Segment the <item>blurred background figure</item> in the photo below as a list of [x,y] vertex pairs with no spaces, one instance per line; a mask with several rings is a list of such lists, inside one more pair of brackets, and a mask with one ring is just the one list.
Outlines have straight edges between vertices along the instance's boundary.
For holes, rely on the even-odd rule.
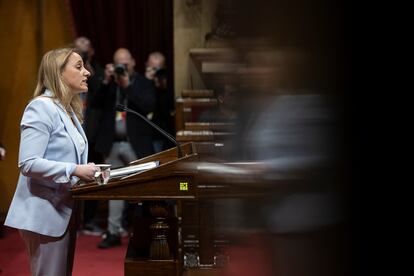
[[[103,163],[103,158],[101,154],[95,150],[95,147],[97,139],[99,122],[101,118],[101,110],[96,108],[91,107],[90,102],[92,94],[98,91],[102,83],[104,75],[104,71],[102,67],[95,58],[95,50],[91,42],[87,37],[82,36],[74,39],[74,46],[80,53],[84,63],[84,65],[91,74],[88,80],[88,84],[89,92],[80,94],[83,101],[84,122],[83,125],[89,143],[88,158],[89,162],[97,164]],[[83,203],[82,223],[80,225],[82,233],[89,235],[99,236],[103,234],[103,230],[99,225],[96,215],[100,201],[92,200],[88,200]]]
[[[349,218],[347,213],[348,201],[347,157],[344,153],[345,126],[343,121],[344,97],[347,87],[344,81],[347,77],[346,64],[340,37],[340,11],[336,5],[327,1],[320,1],[312,8],[302,0],[288,1],[283,0],[272,3],[242,1],[235,7],[233,25],[238,37],[233,44],[240,57],[241,66],[234,78],[241,86],[236,103],[238,114],[235,139],[227,142],[228,162],[260,164],[261,176],[257,175],[257,180],[274,186],[276,192],[268,196],[245,200],[228,200],[223,202],[218,221],[230,234],[236,245],[229,249],[231,262],[223,275],[349,275]],[[258,19],[254,25],[244,19],[254,17]]]
[[[146,64],[145,77],[153,82],[156,89],[156,106],[151,118],[154,123],[173,136],[175,136],[174,119],[174,93],[168,89],[167,81],[168,77],[166,66],[166,61],[164,55],[159,52],[153,52],[149,54]],[[172,147],[176,146],[157,131],[154,131],[153,141],[154,151],[159,152]]]
[[[120,48],[114,52],[113,63],[106,64],[104,78],[98,91],[90,93],[92,106],[101,109],[102,115],[98,128],[98,133],[96,143],[96,150],[104,157],[105,163],[113,165],[111,168],[122,167],[137,159],[150,155],[154,153],[152,141],[153,130],[149,125],[136,115],[116,110],[116,105],[121,104],[145,116],[155,111],[156,95],[154,85],[147,79],[139,74],[135,70],[135,60],[128,49],[124,48]],[[109,200],[108,226],[107,231],[98,245],[99,248],[107,248],[121,245],[121,235],[128,235],[127,225],[122,225],[125,205],[125,201],[121,200]]]

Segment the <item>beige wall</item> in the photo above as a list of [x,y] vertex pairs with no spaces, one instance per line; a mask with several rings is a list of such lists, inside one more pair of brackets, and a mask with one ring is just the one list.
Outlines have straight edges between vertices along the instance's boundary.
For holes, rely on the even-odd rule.
[[7,211],[9,204],[14,192],[18,176],[18,170],[17,166],[19,141],[19,125],[22,113],[34,90],[38,65],[42,54],[47,50],[65,45],[71,42],[73,38],[68,26],[67,13],[63,0],[58,1],[54,0],[16,0],[14,1],[1,1],[0,10],[0,52],[2,63],[0,67],[0,73],[2,77],[0,81],[0,139],[7,149],[6,160],[0,162],[0,211]]
[[211,31],[214,23],[215,9],[217,0],[174,0],[174,12],[173,16],[174,20],[174,68],[175,94],[176,96],[180,95],[182,90],[191,88],[191,76],[194,89],[200,89],[205,88],[205,85],[201,79],[200,75],[189,55],[189,50],[192,48],[201,48],[205,47],[204,36]]

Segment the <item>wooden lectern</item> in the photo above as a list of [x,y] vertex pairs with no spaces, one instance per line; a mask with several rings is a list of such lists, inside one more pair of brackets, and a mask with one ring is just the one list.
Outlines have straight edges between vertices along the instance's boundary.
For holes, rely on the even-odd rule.
[[[165,221],[169,229],[161,229],[167,231],[167,237],[170,253],[170,258],[154,260],[149,258],[148,251],[151,241],[151,228],[155,221],[149,221],[144,218],[134,221],[134,232],[130,239],[125,260],[125,275],[143,275],[148,276],[152,275],[175,276],[182,275],[184,262],[186,262],[186,268],[213,267],[214,262],[213,227],[209,221],[211,217],[209,210],[209,204],[198,200],[200,195],[200,188],[196,179],[197,171],[182,165],[188,162],[196,162],[209,159],[209,155],[214,149],[214,142],[208,148],[204,145],[197,146],[193,143],[186,143],[181,145],[184,156],[179,158],[177,148],[173,148],[133,162],[129,165],[135,165],[152,161],[159,161],[159,167],[118,178],[110,179],[107,185],[97,185],[95,181],[77,186],[72,189],[73,198],[79,200],[125,200],[133,202],[148,200],[172,200],[176,202],[173,215],[168,216]],[[187,248],[190,251],[197,251],[197,253],[187,252]]]

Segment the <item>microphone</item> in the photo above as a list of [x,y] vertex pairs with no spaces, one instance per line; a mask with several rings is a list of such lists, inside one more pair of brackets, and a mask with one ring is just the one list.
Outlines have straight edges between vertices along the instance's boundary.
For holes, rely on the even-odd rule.
[[146,122],[147,123],[154,128],[164,136],[167,138],[177,146],[178,152],[178,158],[184,157],[183,156],[183,155],[181,147],[177,140],[168,133],[152,122],[144,116],[141,114],[133,110],[128,108],[125,106],[120,104],[116,104],[116,110],[119,111],[124,111],[136,115]]

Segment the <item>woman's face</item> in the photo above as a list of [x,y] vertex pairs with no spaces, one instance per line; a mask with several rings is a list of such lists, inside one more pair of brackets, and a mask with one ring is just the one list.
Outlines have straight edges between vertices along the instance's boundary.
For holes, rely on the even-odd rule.
[[88,91],[88,87],[87,80],[90,75],[90,72],[86,70],[84,66],[83,61],[80,55],[76,53],[72,53],[69,57],[69,59],[62,73],[62,77],[68,86],[70,90],[74,95],[77,94]]

